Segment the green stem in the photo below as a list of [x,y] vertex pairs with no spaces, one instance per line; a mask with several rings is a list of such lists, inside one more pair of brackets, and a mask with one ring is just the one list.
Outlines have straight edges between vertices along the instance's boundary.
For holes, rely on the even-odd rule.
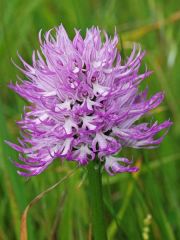
[[103,196],[102,186],[102,182],[101,167],[99,162],[93,161],[89,163],[87,167],[88,171],[89,186],[88,187],[88,193],[90,197],[91,210],[92,220],[94,239],[95,240],[107,240],[106,230],[106,226],[104,216]]

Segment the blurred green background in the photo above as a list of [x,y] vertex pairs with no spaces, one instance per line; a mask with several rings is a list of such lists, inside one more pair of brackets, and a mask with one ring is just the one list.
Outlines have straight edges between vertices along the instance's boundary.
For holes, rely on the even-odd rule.
[[[136,150],[123,150],[123,156],[133,156],[136,164],[141,166],[140,172],[134,175],[128,174],[120,174],[114,177],[110,177],[104,172],[103,180],[105,193],[104,197],[107,229],[109,240],[146,240],[150,239],[161,240],[171,240],[180,239],[180,177],[179,173],[180,161],[180,150],[179,146],[180,134],[180,55],[178,55],[180,46],[180,11],[179,0],[128,0],[124,1],[112,0],[68,0],[64,1],[56,0],[32,0],[28,1],[18,0],[0,0],[0,74],[1,78],[0,85],[0,240],[12,240],[19,239],[20,229],[20,221],[23,210],[34,197],[67,174],[69,170],[75,166],[73,163],[61,164],[58,160],[43,173],[39,176],[34,177],[28,181],[18,175],[10,159],[17,159],[17,154],[4,143],[5,138],[16,142],[19,131],[15,123],[21,116],[25,102],[11,90],[7,86],[10,81],[16,82],[16,75],[22,75],[11,62],[11,58],[18,63],[17,50],[27,62],[31,62],[32,51],[38,47],[38,33],[41,28],[44,32],[62,22],[71,38],[74,33],[74,28],[80,28],[84,34],[86,28],[95,25],[106,30],[109,34],[113,34],[115,26],[121,39],[125,55],[127,55],[133,42],[139,42],[147,52],[144,62],[155,73],[145,81],[144,86],[149,85],[151,94],[161,90],[165,92],[166,98],[162,105],[151,114],[161,121],[170,118],[174,123],[163,143],[157,149],[140,151]],[[33,206],[28,215],[28,234],[30,240],[56,239],[65,240],[92,240],[90,216],[88,204],[86,169],[78,169],[75,174],[62,184],[44,197],[40,202]],[[153,118],[150,113],[149,119]]]

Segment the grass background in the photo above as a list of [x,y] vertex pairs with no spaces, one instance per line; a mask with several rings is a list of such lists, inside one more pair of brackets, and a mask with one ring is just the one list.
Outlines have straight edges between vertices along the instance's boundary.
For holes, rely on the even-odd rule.
[[[145,86],[149,84],[150,94],[160,90],[165,92],[166,98],[163,104],[151,114],[158,120],[164,120],[170,117],[174,124],[165,140],[157,150],[134,151],[124,149],[123,154],[128,157],[133,155],[137,165],[142,165],[139,174],[120,174],[114,177],[109,177],[104,173],[103,180],[105,196],[104,195],[107,229],[109,240],[138,240],[142,239],[169,240],[180,239],[180,186],[179,182],[180,152],[179,146],[180,134],[180,102],[179,98],[180,84],[179,70],[180,62],[179,50],[180,46],[180,9],[178,0],[128,0],[124,1],[112,0],[68,0],[64,1],[56,0],[8,0],[0,0],[0,74],[1,78],[0,85],[0,240],[10,240],[19,239],[20,229],[20,221],[23,210],[34,197],[49,186],[55,183],[69,172],[68,171],[76,165],[72,163],[62,165],[58,160],[42,174],[27,181],[17,175],[15,168],[9,159],[17,159],[17,154],[4,143],[5,139],[16,141],[18,130],[15,123],[21,116],[25,102],[6,87],[10,81],[16,82],[16,75],[20,74],[11,62],[11,58],[18,62],[16,50],[30,63],[32,51],[38,47],[38,31],[42,28],[44,32],[53,27],[63,23],[72,38],[75,27],[82,29],[83,34],[86,28],[95,25],[105,29],[109,34],[113,34],[115,25],[121,40],[126,55],[133,42],[138,42],[148,51],[143,63],[155,72],[150,78],[146,80]],[[89,240],[91,239],[91,228],[90,215],[88,206],[86,169],[78,169],[74,175],[46,196],[38,203],[32,207],[28,216],[28,233],[29,239]]]

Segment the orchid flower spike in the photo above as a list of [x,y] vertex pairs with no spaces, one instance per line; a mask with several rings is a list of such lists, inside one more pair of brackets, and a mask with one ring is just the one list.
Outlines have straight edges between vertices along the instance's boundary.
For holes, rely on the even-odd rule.
[[[152,71],[139,72],[140,67],[145,53],[139,46],[135,44],[129,57],[122,62],[121,55],[117,48],[118,38],[116,32],[112,40],[103,30],[103,34],[97,26],[87,30],[84,40],[82,37],[79,30],[75,30],[75,37],[71,42],[62,24],[61,25],[54,29],[55,33],[54,35],[50,29],[43,38],[40,31],[39,38],[41,52],[35,51],[32,56],[32,65],[29,65],[20,55],[18,55],[24,67],[20,69],[27,79],[19,81],[15,84],[10,84],[10,88],[15,91],[29,102],[30,106],[26,107],[22,118],[18,123],[21,130],[21,137],[18,144],[6,142],[13,148],[19,152],[19,159],[21,163],[15,161],[15,165],[22,170],[17,172],[26,177],[39,174],[47,168],[56,158],[65,159],[68,161],[75,161],[80,165],[85,165],[97,158],[104,163],[104,169],[111,175],[124,172],[135,172],[139,168],[132,166],[132,161],[125,158],[118,158],[113,156],[125,147],[138,148],[151,148],[156,146],[161,143],[168,129],[172,123],[168,120],[160,124],[156,122],[151,124],[145,122],[141,123],[135,123],[141,118],[150,111],[158,106],[163,101],[163,95],[160,91],[150,98],[147,98],[147,88],[142,92],[139,91],[139,84],[150,75]],[[160,131],[164,132],[160,138],[155,137]],[[104,41],[100,38],[104,34]]]

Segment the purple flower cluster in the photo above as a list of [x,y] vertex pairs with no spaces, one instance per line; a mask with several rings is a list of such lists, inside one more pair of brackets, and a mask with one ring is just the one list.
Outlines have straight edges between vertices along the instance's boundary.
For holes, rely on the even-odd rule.
[[34,52],[32,58],[32,66],[27,63],[19,56],[24,68],[20,69],[27,78],[16,85],[11,84],[10,87],[29,102],[31,106],[25,107],[23,118],[18,123],[22,131],[21,138],[18,145],[8,142],[9,145],[20,153],[19,158],[22,163],[14,162],[17,167],[24,170],[17,173],[24,176],[31,176],[39,174],[56,158],[65,159],[69,161],[76,161],[81,165],[85,165],[97,157],[104,163],[104,167],[110,175],[123,172],[135,172],[139,168],[130,166],[132,162],[126,158],[118,158],[113,155],[120,152],[123,147],[142,148],[151,148],[157,145],[162,141],[166,131],[161,138],[155,138],[156,134],[162,130],[167,128],[171,125],[171,121],[166,121],[160,124],[156,122],[152,124],[145,123],[135,124],[142,116],[159,105],[163,99],[163,93],[157,93],[149,99],[147,97],[147,88],[144,92],[139,92],[138,87],[141,82],[152,73],[148,71],[139,74],[139,69],[145,52],[142,52],[139,46],[135,45],[129,57],[123,62],[120,54],[117,49],[118,38],[116,34],[113,39],[109,38],[106,32],[103,32],[104,42],[101,38],[101,31],[97,28],[93,27],[87,30],[84,40],[79,31],[75,30],[75,36],[72,42],[61,24],[57,29],[54,37],[51,30],[46,33],[43,41],[40,33],[39,38],[42,54],[38,51]]

